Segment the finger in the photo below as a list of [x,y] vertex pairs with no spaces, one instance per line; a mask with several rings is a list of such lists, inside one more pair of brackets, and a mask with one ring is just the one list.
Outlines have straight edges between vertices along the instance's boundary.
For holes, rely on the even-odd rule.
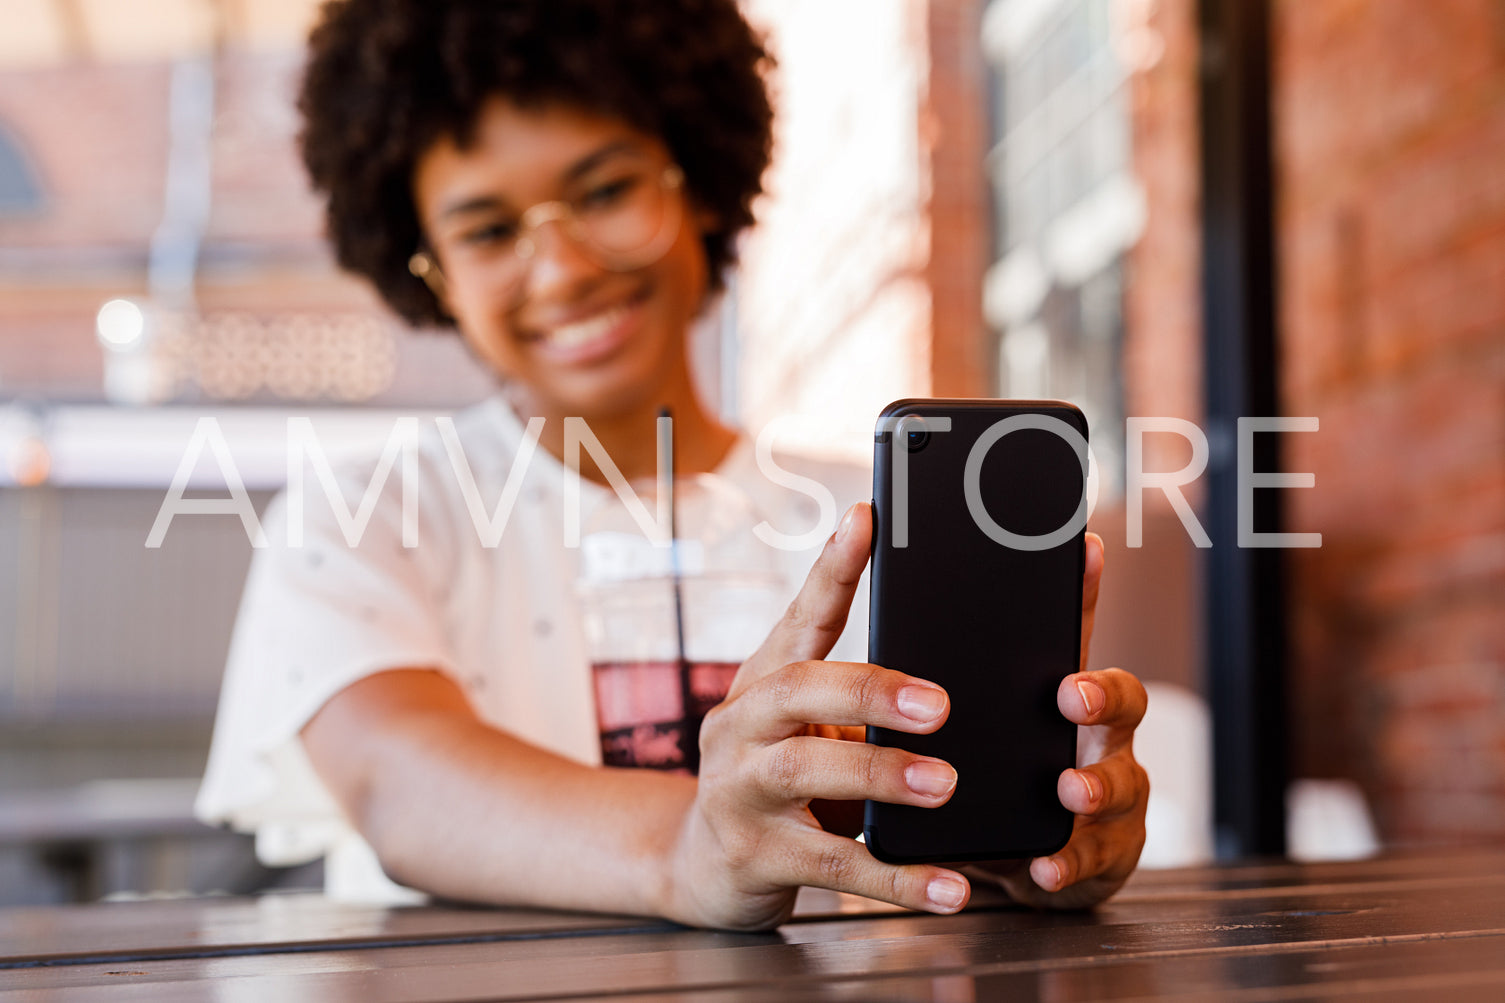
[[1030,863],[1030,875],[1034,882],[1047,892],[1057,892],[1074,884],[1096,878],[1120,882],[1133,870],[1143,846],[1144,832],[1142,824],[1133,819],[1123,818],[1107,821],[1096,821],[1079,817],[1071,839],[1060,851],[1048,857],[1037,858]]
[[1141,720],[1146,709],[1147,697],[1143,686],[1135,676],[1117,667],[1103,670],[1081,672],[1065,677],[1058,688],[1057,705],[1063,715],[1078,725],[1094,725],[1126,730],[1131,733]]
[[1148,798],[1149,786],[1147,774],[1131,755],[1124,751],[1083,768],[1064,770],[1058,779],[1057,792],[1062,805],[1078,815],[1110,817],[1132,811]]
[[1084,547],[1085,551],[1082,602],[1082,617],[1079,671],[1087,671],[1090,644],[1095,622],[1095,612],[1105,560],[1104,545],[1100,535],[1088,531],[1085,535]]
[[957,783],[957,771],[942,760],[917,755],[895,748],[798,736],[768,746],[749,761],[755,800],[771,810],[792,802],[806,802],[813,799],[856,801],[868,799],[889,803],[933,808],[948,801]]
[[872,725],[910,733],[926,734],[941,726],[949,715],[949,699],[943,688],[897,671],[863,663],[804,661],[784,665],[749,685],[736,702],[737,730],[743,740],[762,744],[777,741],[803,731],[808,723],[842,726]]
[[970,884],[956,871],[925,865],[891,865],[880,862],[861,844],[853,840],[811,829],[803,829],[799,846],[791,856],[786,873],[780,876],[782,883],[827,888],[888,902],[911,909],[946,914],[957,912],[965,906],[970,896]]
[[842,633],[868,556],[871,533],[871,508],[865,503],[857,503],[848,510],[809,573],[801,590],[759,649],[739,671],[737,683],[744,687],[763,675],[787,663],[824,657]]

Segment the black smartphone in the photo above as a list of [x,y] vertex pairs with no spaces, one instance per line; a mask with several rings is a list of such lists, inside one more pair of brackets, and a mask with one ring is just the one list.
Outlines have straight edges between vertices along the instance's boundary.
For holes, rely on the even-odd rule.
[[958,770],[958,785],[949,802],[935,809],[866,801],[863,839],[875,858],[894,863],[943,863],[1046,855],[1062,847],[1070,836],[1074,819],[1055,793],[1060,772],[1075,765],[1076,726],[1062,716],[1055,701],[1060,681],[1079,666],[1088,466],[1087,423],[1079,408],[1062,401],[909,399],[883,409],[875,434],[869,661],[940,684],[951,696],[948,722],[930,736],[868,727],[867,741],[944,759]]

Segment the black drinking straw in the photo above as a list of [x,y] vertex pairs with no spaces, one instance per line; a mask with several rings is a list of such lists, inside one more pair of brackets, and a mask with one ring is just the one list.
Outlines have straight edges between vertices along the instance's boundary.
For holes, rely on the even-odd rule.
[[659,409],[657,428],[658,454],[663,461],[659,468],[659,495],[666,500],[669,518],[669,538],[676,649],[682,704],[679,741],[683,764],[693,774],[698,773],[699,755],[698,738],[690,664],[686,656],[682,591],[682,572],[678,549],[675,489],[675,473],[671,408],[664,406]]

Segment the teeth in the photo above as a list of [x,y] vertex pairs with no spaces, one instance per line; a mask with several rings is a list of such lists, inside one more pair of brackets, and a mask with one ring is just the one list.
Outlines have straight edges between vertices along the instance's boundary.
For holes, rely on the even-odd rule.
[[557,327],[547,334],[546,339],[549,344],[562,347],[574,347],[591,341],[603,336],[624,318],[626,307],[613,307],[589,319],[572,324]]

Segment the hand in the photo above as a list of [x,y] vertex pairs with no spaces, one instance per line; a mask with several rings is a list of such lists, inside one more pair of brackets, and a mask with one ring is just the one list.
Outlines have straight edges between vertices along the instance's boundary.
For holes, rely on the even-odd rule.
[[1132,755],[1132,738],[1146,708],[1146,692],[1135,676],[1118,668],[1087,672],[1087,659],[1103,565],[1103,543],[1096,534],[1088,533],[1083,595],[1083,619],[1080,671],[1063,679],[1056,698],[1061,714],[1079,725],[1077,769],[1064,771],[1058,781],[1058,795],[1063,805],[1076,814],[1073,832],[1066,846],[1052,856],[1006,865],[988,865],[978,869],[997,879],[1017,902],[1056,908],[1082,908],[1105,900],[1121,886],[1136,866],[1145,838],[1144,822],[1149,790],[1148,776]]
[[675,845],[664,912],[673,918],[700,925],[742,929],[766,929],[788,919],[801,884],[836,889],[931,912],[952,913],[964,907],[971,889],[956,871],[925,865],[891,865],[880,862],[855,840],[823,830],[809,808],[812,799],[875,800],[930,808],[947,802],[955,786],[956,772],[944,762],[897,749],[841,740],[839,729],[875,725],[911,733],[930,733],[943,724],[950,710],[946,693],[934,684],[874,665],[820,661],[842,632],[868,553],[872,527],[869,506],[860,503],[848,511],[796,598],[760,649],[741,666],[726,699],[707,716],[701,729],[701,767],[696,793]]

